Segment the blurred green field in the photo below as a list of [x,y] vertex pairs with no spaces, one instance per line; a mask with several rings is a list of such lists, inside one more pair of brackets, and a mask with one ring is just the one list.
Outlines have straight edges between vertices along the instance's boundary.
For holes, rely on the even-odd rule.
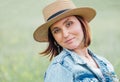
[[[48,66],[50,62],[49,61],[47,57],[40,56],[38,53],[46,48],[47,44],[48,43],[39,43],[33,40],[33,36],[32,35],[34,31],[38,26],[44,22],[44,21],[41,10],[49,2],[55,1],[53,0],[28,0],[30,1],[24,0],[19,0],[21,1],[15,0],[0,0],[0,82],[43,82],[44,73]],[[106,57],[113,65],[118,76],[119,78],[120,76],[120,48],[120,15],[120,0],[103,0],[105,1],[97,0],[73,0],[78,7],[81,6],[89,6],[95,8],[97,12],[97,15],[95,19],[90,23],[92,34],[92,43],[90,47],[90,49],[94,51],[97,54]]]

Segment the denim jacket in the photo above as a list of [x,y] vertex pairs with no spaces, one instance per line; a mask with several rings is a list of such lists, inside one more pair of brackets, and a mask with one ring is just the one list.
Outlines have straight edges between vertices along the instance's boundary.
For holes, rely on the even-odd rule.
[[82,59],[81,58],[81,57],[74,52],[66,49],[62,49],[64,50],[57,56],[56,56],[49,66],[45,74],[44,78],[44,82],[118,82],[118,80],[114,72],[113,66],[104,58],[100,57],[93,53],[88,49],[88,51],[91,56],[95,61],[98,65],[101,72],[102,76],[92,69],[91,66],[90,66]]

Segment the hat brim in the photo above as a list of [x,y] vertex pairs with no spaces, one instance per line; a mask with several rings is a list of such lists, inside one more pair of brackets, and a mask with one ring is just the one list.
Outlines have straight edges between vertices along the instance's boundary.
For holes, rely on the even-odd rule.
[[53,24],[63,18],[67,17],[68,16],[77,15],[83,17],[86,21],[90,22],[95,16],[96,15],[96,11],[93,9],[88,7],[85,7],[81,8],[77,8],[66,11],[63,13],[58,15],[45,23],[38,27],[35,31],[33,35],[35,40],[39,42],[48,42],[48,28]]

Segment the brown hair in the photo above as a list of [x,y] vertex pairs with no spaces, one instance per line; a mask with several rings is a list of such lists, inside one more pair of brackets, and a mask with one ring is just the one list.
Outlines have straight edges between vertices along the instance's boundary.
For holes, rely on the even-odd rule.
[[[47,54],[50,58],[50,62],[51,61],[53,57],[57,56],[62,50],[63,48],[58,44],[57,43],[54,38],[51,32],[50,27],[48,30],[48,42],[49,44],[46,50],[39,54],[44,54],[46,56]],[[78,19],[82,26],[82,28],[84,35],[84,40],[83,38],[84,46],[82,47],[88,47],[90,45],[91,41],[91,37],[90,28],[87,21],[83,18],[79,16],[75,15],[76,18]]]

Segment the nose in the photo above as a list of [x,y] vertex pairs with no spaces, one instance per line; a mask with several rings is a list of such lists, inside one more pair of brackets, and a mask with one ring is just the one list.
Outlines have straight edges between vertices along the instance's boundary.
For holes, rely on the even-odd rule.
[[67,29],[63,29],[63,37],[66,38],[69,36],[69,30]]

